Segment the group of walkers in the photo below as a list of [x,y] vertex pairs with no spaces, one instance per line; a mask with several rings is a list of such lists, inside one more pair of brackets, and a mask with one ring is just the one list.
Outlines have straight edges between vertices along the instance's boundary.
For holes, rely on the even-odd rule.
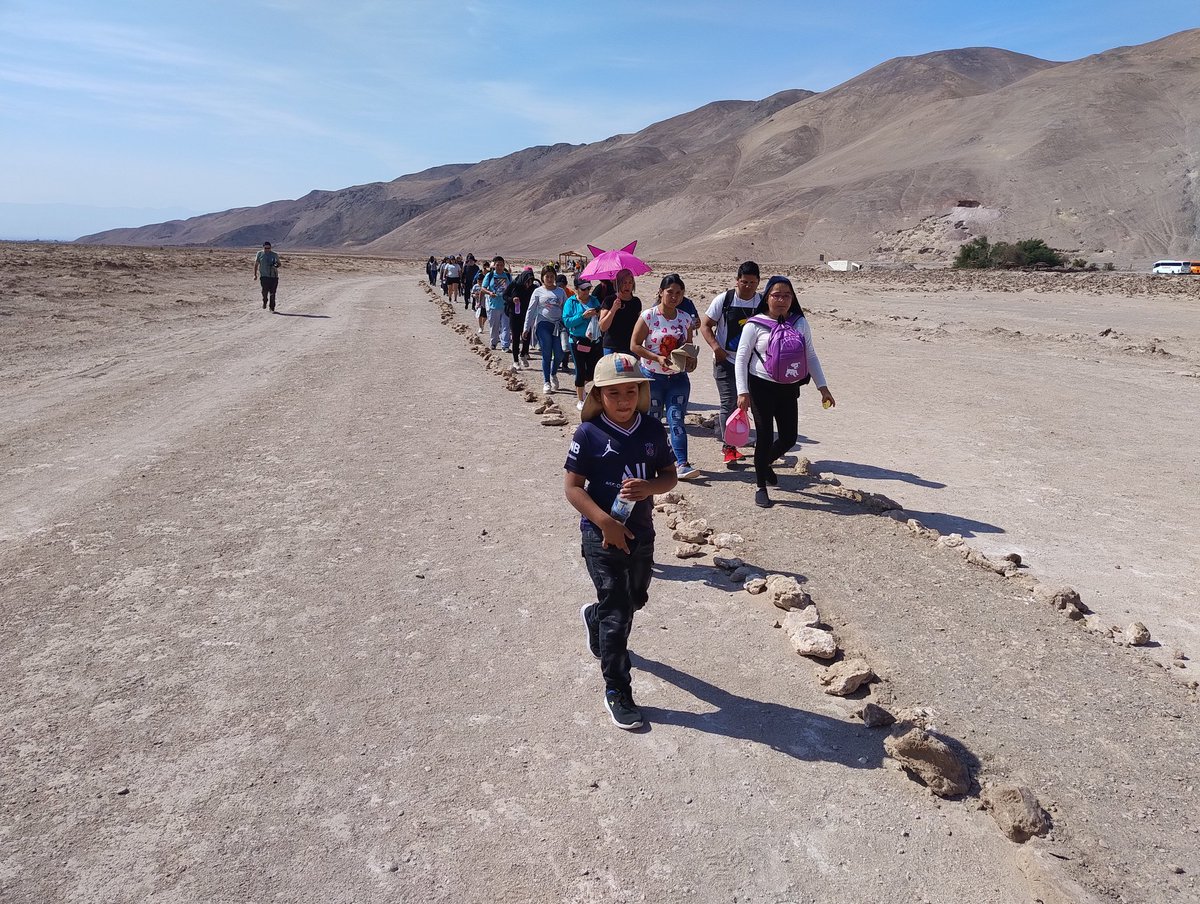
[[[580,514],[581,552],[596,592],[596,601],[580,607],[588,651],[599,660],[605,684],[604,705],[613,723],[624,730],[640,728],[645,720],[633,697],[628,642],[635,612],[648,602],[654,551],[653,497],[698,474],[689,462],[684,422],[696,358],[691,342],[697,331],[713,351],[713,372],[721,402],[717,426],[727,467],[738,468],[745,458],[724,431],[736,412],[752,411],[758,436],[754,445],[755,503],[764,508],[773,506],[767,487],[778,484],[772,465],[794,445],[798,435],[798,399],[801,385],[815,381],[825,407],[834,406],[794,285],[785,276],[772,276],[759,294],[760,270],[749,260],[739,267],[735,287],[714,297],[703,315],[698,316],[681,277],[674,272],[661,279],[654,303],[643,310],[631,272],[622,270],[613,281],[612,295],[595,301],[593,286],[577,278],[575,297],[561,318],[574,343],[596,322],[603,358],[592,362],[592,386],[581,406],[581,423],[573,435],[565,463],[564,491],[568,502]],[[543,286],[551,293],[552,271],[543,270]]]
[[[713,298],[702,315],[687,294],[684,280],[675,272],[661,278],[653,303],[646,305],[636,294],[635,276],[623,269],[610,280],[570,279],[548,263],[537,274],[529,265],[514,275],[501,255],[479,264],[473,255],[430,258],[425,265],[431,285],[440,284],[447,299],[477,313],[479,335],[486,333],[490,348],[512,355],[511,370],[531,369],[530,350],[537,349],[545,394],[561,391],[560,374],[572,373],[578,411],[585,407],[585,392],[602,357],[618,353],[632,356],[647,384],[649,416],[664,423],[678,479],[693,480],[703,475],[690,461],[685,419],[690,399],[698,337],[711,348],[720,408],[715,427],[726,468],[735,469],[746,464],[746,455],[726,437],[726,425],[734,411],[753,412],[757,433],[753,456],[756,504],[767,509],[773,505],[767,488],[778,484],[772,465],[794,445],[798,435],[798,387],[814,380],[826,407],[834,405],[793,284],[786,277],[774,276],[760,293],[761,271],[754,261],[741,263],[733,287]],[[771,372],[781,332],[791,336],[801,358],[791,375]]]

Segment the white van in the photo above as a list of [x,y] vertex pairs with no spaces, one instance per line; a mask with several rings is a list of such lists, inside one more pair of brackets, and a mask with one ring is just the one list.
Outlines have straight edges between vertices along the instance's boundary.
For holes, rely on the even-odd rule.
[[1155,274],[1190,274],[1196,271],[1195,267],[1200,266],[1190,261],[1178,261],[1162,260],[1154,263],[1151,272]]

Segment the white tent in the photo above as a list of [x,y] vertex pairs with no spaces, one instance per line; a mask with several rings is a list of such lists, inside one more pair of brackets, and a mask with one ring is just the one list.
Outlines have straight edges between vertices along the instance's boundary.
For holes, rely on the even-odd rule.
[[832,270],[843,272],[859,271],[863,269],[863,265],[858,262],[846,260],[827,261],[827,266]]

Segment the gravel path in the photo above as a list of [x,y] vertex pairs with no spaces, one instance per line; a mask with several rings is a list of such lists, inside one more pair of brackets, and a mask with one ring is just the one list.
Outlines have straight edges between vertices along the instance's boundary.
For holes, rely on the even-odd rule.
[[802,576],[846,646],[867,655],[886,679],[872,694],[933,709],[936,724],[978,761],[978,776],[1028,780],[1055,816],[1050,838],[1014,846],[971,801],[938,801],[883,757],[882,736],[848,717],[859,704],[823,695],[810,662],[795,656],[773,623],[779,611],[727,584],[707,562],[679,563],[664,531],[652,601],[635,626],[635,690],[651,724],[642,734],[616,731],[602,710],[599,672],[585,649],[576,611],[591,589],[577,554],[577,527],[560,494],[567,428],[544,428],[439,319],[411,270],[381,265],[327,279],[316,262],[287,275],[280,316],[258,312],[247,280],[199,269],[182,288],[217,287],[199,322],[158,311],[133,321],[130,296],[81,325],[78,345],[46,339],[41,368],[14,354],[2,392],[5,482],[0,495],[0,595],[3,599],[0,896],[6,901],[845,901],[1048,901],[1099,900],[1194,900],[1196,697],[1149,662],[1015,598],[1011,587],[883,519],[806,492],[799,478],[786,477],[783,494],[801,505],[754,513],[736,477],[685,490],[694,510],[747,537],[744,556]]

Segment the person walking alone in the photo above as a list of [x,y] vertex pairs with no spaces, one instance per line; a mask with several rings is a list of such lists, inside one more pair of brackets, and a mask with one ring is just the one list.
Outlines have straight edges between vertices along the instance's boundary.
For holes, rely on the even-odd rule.
[[271,242],[267,241],[263,243],[263,250],[257,253],[254,264],[254,276],[260,283],[262,295],[262,305],[263,309],[269,308],[274,313],[276,305],[276,296],[278,285],[278,270],[281,264],[281,259],[272,249]]

